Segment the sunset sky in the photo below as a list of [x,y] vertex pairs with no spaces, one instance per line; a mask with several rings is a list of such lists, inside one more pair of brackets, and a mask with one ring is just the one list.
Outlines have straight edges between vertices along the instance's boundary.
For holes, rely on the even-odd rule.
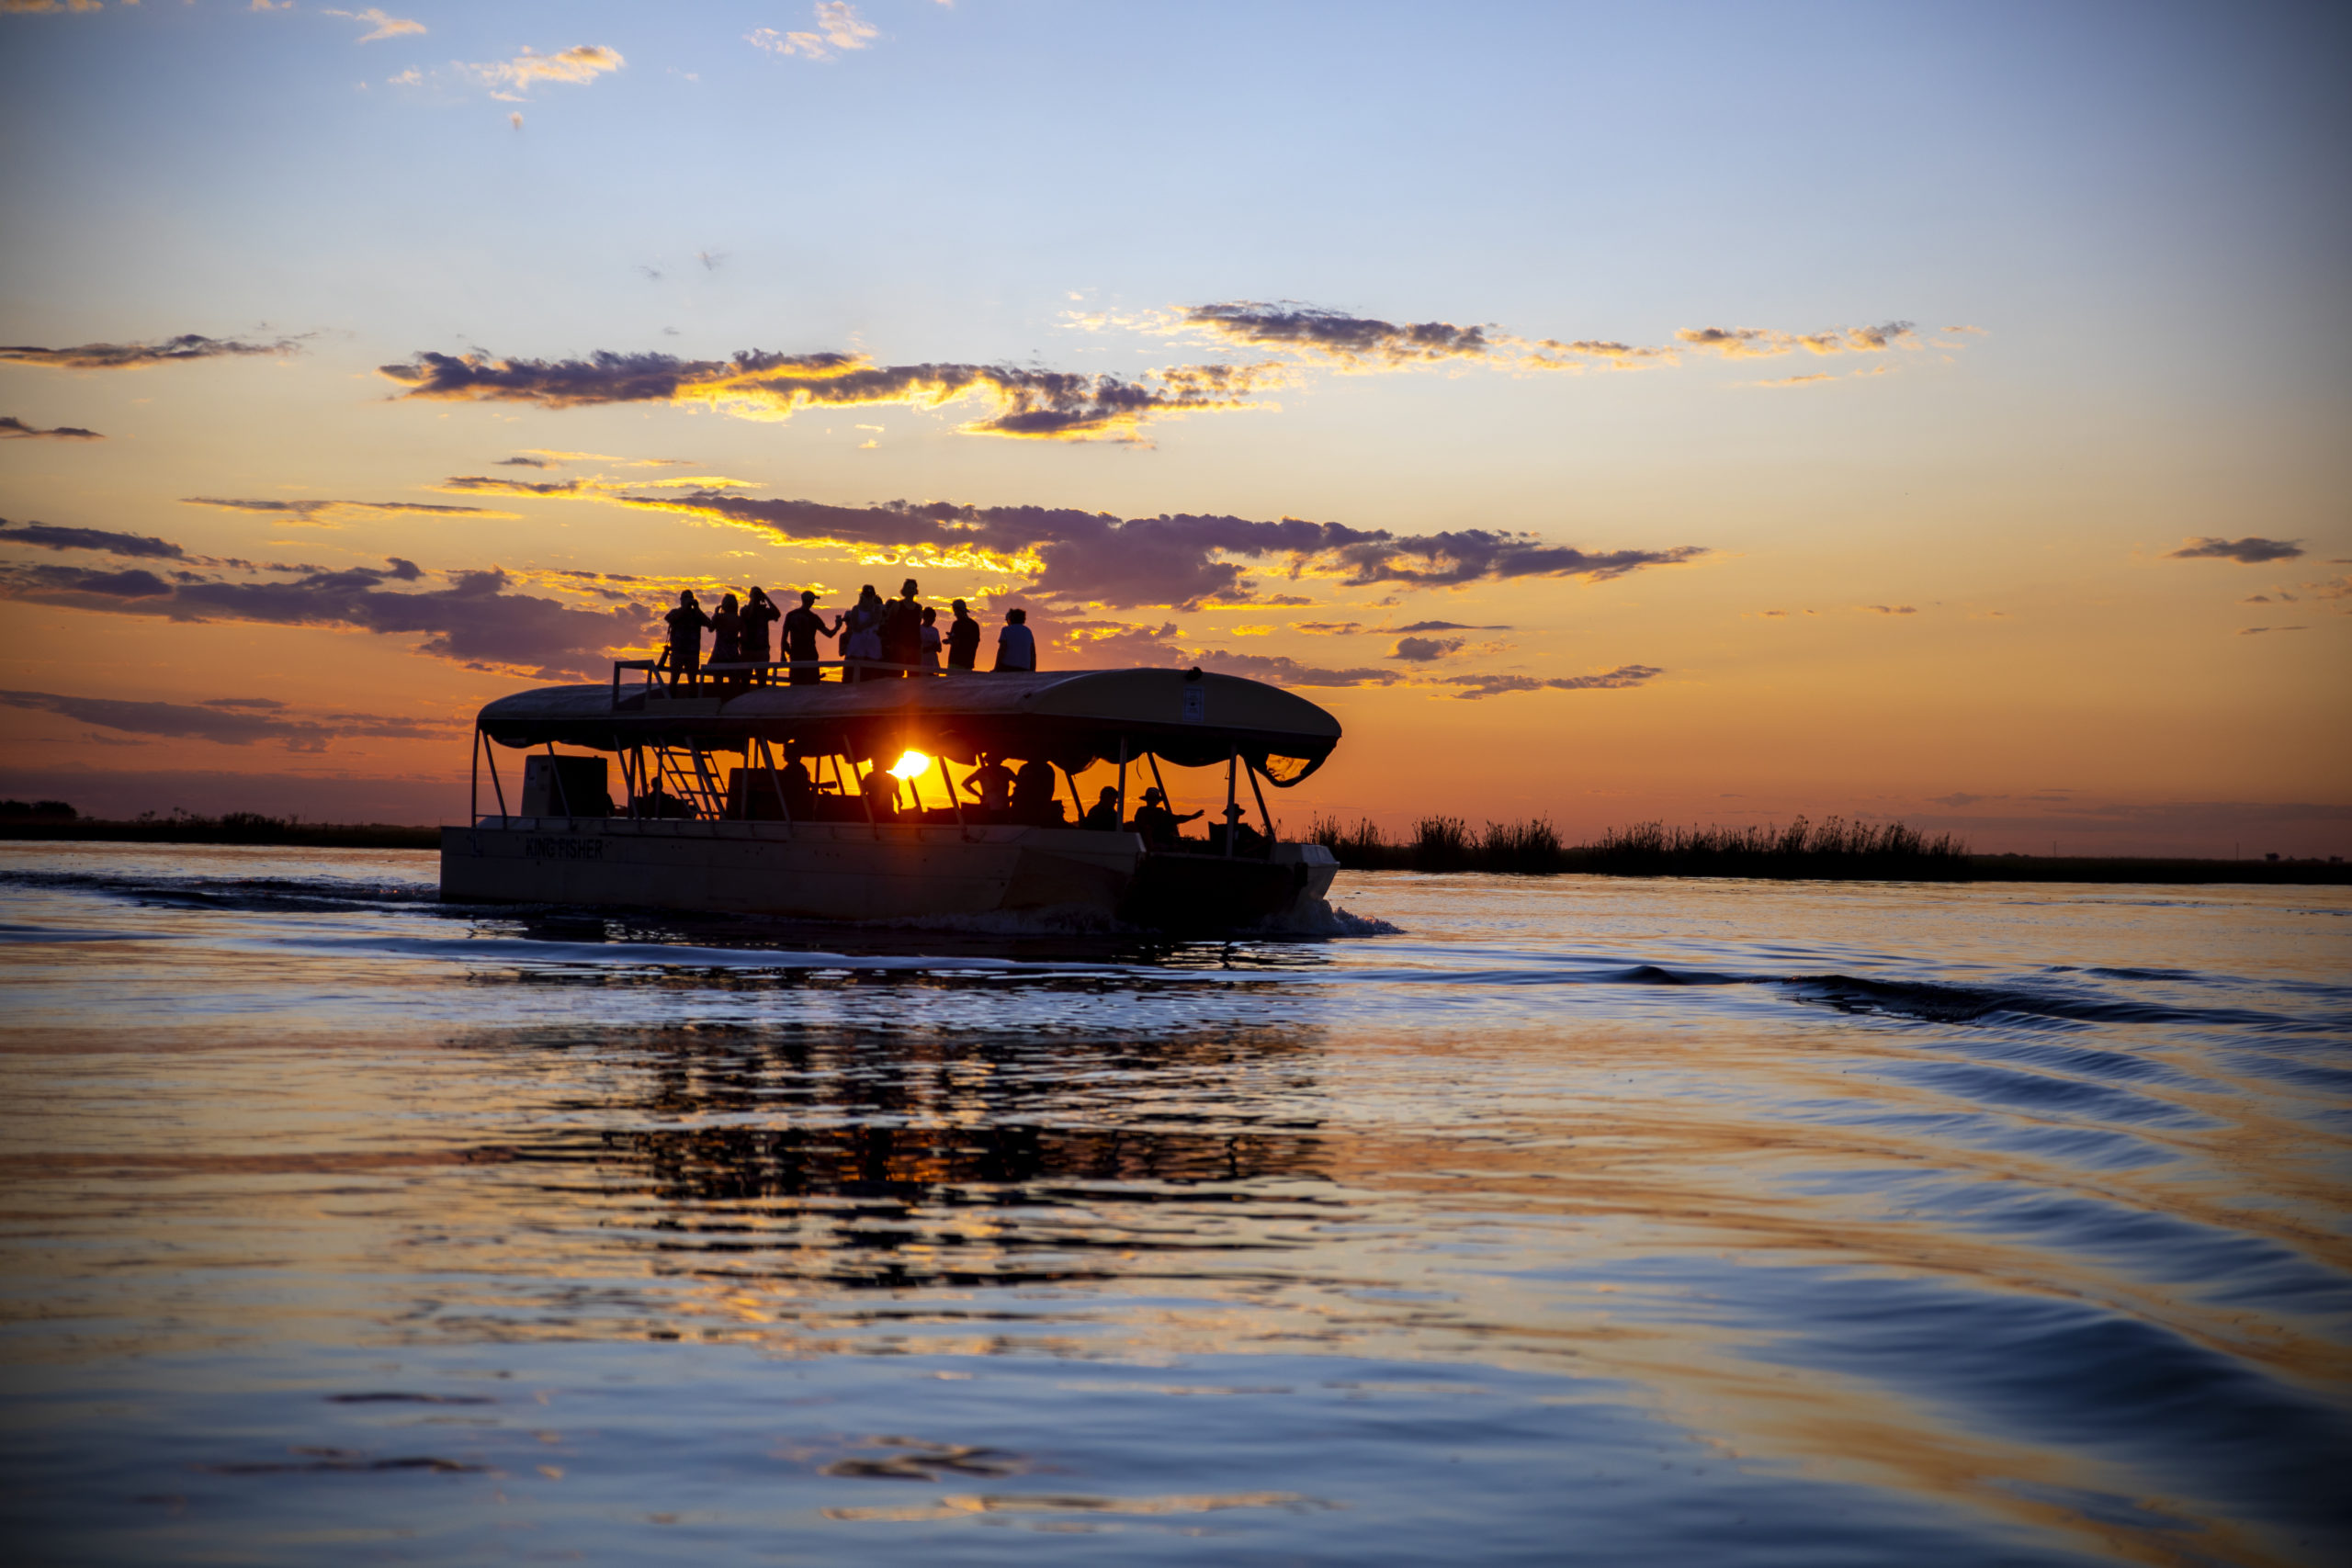
[[1333,763],[1280,805],[1284,816],[1551,818],[1573,837],[1647,818],[1733,824],[1842,814],[1958,830],[1986,852],[2352,853],[2352,318],[2346,13],[2322,6],[1129,6],[1011,0],[654,5],[0,0],[0,115],[7,141],[0,277],[0,794],[64,797],[90,813],[256,808],[334,820],[458,820],[472,710],[520,686],[603,678],[680,589],[818,588],[831,608],[914,574],[928,602],[1028,607],[1048,668],[1193,662],[1299,689],[1347,726]]

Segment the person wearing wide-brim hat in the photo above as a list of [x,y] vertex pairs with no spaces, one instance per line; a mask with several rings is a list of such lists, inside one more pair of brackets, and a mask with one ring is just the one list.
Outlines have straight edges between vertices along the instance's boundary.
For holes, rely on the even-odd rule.
[[1134,818],[1133,828],[1152,847],[1172,847],[1179,840],[1181,824],[1196,819],[1204,814],[1201,811],[1182,815],[1174,813],[1166,803],[1166,795],[1160,788],[1155,786],[1145,789],[1141,804]]

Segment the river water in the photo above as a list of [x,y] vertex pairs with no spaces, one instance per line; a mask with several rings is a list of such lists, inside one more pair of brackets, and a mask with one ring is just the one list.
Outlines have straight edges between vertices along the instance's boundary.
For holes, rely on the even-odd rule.
[[40,1562],[1140,1562],[2330,1563],[2352,1547],[2352,899],[2344,889],[1854,885],[1342,875],[1356,935],[1223,945],[916,931],[845,932],[451,908],[435,902],[430,854],[13,845],[0,851],[0,1533]]

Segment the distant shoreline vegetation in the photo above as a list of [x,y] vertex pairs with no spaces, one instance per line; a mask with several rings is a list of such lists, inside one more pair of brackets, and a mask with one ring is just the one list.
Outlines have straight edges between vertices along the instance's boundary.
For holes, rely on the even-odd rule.
[[1567,845],[1546,818],[1472,828],[1462,818],[1426,816],[1404,837],[1390,839],[1369,818],[1349,825],[1330,817],[1315,820],[1308,838],[1332,851],[1343,869],[1533,875],[1565,874],[1835,880],[2352,883],[2352,865],[2315,859],[2228,860],[2167,857],[1978,855],[1953,834],[1928,836],[1900,822],[1850,825],[1834,817],[1816,826],[1802,817],[1787,827],[1671,827],[1658,821],[1606,830],[1595,843]]
[[[1423,818],[1408,835],[1392,840],[1367,818],[1350,826],[1329,818],[1316,819],[1307,837],[1333,851],[1343,869],[1435,874],[1568,874],[1824,880],[2352,884],[2352,865],[2313,858],[2244,860],[2076,856],[1977,855],[1951,834],[1929,838],[1900,823],[1849,826],[1835,817],[1815,827],[1802,818],[1787,828],[1679,828],[1656,822],[1606,831],[1597,842],[1568,846],[1546,818],[1471,829],[1464,818]],[[312,823],[252,812],[231,812],[213,818],[179,810],[125,821],[83,818],[66,802],[0,802],[0,840],[168,843],[396,850],[436,850],[441,829],[401,825]]]

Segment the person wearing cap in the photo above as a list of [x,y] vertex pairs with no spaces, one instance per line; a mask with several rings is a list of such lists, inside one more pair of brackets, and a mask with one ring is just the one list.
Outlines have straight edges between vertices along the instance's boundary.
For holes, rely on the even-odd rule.
[[1141,804],[1133,819],[1133,828],[1152,848],[1173,847],[1179,840],[1181,824],[1199,818],[1205,813],[1200,811],[1181,815],[1174,813],[1169,807],[1163,791],[1155,785],[1145,790]]
[[1084,829],[1107,831],[1120,830],[1118,791],[1108,785],[1100,790],[1096,803],[1087,810],[1080,825]]

